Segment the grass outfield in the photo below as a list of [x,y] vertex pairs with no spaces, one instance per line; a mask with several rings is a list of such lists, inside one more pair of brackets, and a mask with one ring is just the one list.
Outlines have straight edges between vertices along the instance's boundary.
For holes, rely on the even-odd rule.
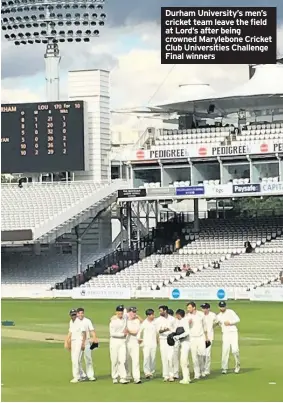
[[[140,385],[113,385],[110,376],[110,363],[108,345],[108,325],[110,317],[120,301],[95,301],[47,300],[2,300],[2,320],[13,320],[17,325],[13,328],[2,328],[2,401],[74,401],[78,402],[103,401],[180,401],[283,401],[283,303],[273,303],[232,302],[228,304],[239,314],[241,321],[239,328],[240,332],[241,373],[237,375],[232,372],[224,376],[220,372],[221,347],[220,340],[220,329],[216,329],[216,339],[212,352],[212,374],[206,379],[187,385],[163,383],[160,372],[160,357],[158,352],[157,377]],[[86,311],[86,316],[90,317],[96,325],[98,337],[104,340],[93,354],[97,381],[78,384],[70,384],[71,374],[70,354],[64,349],[61,341],[68,330],[68,310],[82,305]],[[135,304],[143,316],[146,308],[156,308],[164,301],[139,300],[134,302],[124,301],[125,305]],[[174,309],[184,308],[185,302],[169,301],[169,306]],[[52,337],[58,342],[46,341],[45,337]],[[217,312],[217,302],[211,302],[212,307]]]

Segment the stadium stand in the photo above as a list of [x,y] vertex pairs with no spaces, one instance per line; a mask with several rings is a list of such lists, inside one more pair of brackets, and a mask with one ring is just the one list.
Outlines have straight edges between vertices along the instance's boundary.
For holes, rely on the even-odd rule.
[[[265,217],[253,219],[243,219],[219,220],[209,219],[200,221],[200,234],[194,233],[192,224],[188,224],[187,228],[183,229],[183,234],[189,243],[176,253],[172,255],[154,254],[116,274],[114,282],[112,277],[102,275],[92,280],[83,287],[129,287],[133,289],[141,289],[145,290],[161,288],[177,282],[179,286],[189,287],[224,286],[255,287],[272,282],[278,278],[279,269],[282,265],[283,257],[283,217]],[[194,272],[188,278],[185,273],[174,273],[174,268],[188,263]],[[250,242],[256,253],[247,254],[244,245],[246,241]],[[220,262],[220,269],[216,271],[212,266],[215,261]],[[162,267],[156,267],[159,262]],[[273,250],[272,256],[268,251]]]
[[[223,127],[215,128],[217,127],[207,127],[198,129],[172,130],[161,130],[159,136],[155,141],[155,146],[180,145],[209,143],[212,143],[220,145],[229,137],[230,132],[229,128]],[[153,145],[152,150],[155,149]]]
[[[21,253],[6,253],[2,251],[2,288],[19,287],[33,287],[31,286],[41,287],[48,289],[54,286],[54,284],[62,281],[68,277],[72,277],[77,271],[77,259],[75,254],[57,254],[56,252],[45,254],[44,253],[38,256],[31,253],[27,254]],[[99,252],[92,252],[82,249],[82,266],[85,267],[104,256],[112,250],[109,249],[103,250]]]
[[44,243],[50,242],[67,232],[70,232],[73,227],[84,221],[90,216],[96,215],[100,211],[115,201],[117,197],[117,190],[128,187],[126,182],[119,180],[111,182],[100,183],[86,182],[54,182],[25,184],[22,189],[16,184],[2,184],[1,216],[2,246],[3,244],[3,232],[8,231],[27,229],[31,229],[33,233],[33,241]]

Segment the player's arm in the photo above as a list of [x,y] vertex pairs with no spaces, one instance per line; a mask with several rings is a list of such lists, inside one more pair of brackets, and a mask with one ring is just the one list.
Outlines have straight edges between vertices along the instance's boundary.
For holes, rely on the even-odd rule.
[[144,327],[142,323],[138,332],[137,337],[139,343],[142,343],[143,339],[142,341],[142,336],[144,329]]
[[84,350],[85,350],[86,338],[86,332],[84,328],[82,330],[82,344],[81,349]]
[[64,346],[64,348],[68,349],[70,352],[71,346],[71,332],[69,331],[65,339]]
[[202,321],[203,329],[206,341],[207,341],[209,340],[208,335],[207,327],[204,315],[203,316]]
[[143,321],[143,318],[141,316],[137,315],[138,320],[139,318],[140,323],[144,322]]
[[115,329],[115,327],[112,321],[111,320],[109,327],[109,329],[110,337],[119,338],[124,338],[128,333],[127,329],[124,330],[124,332],[117,332]]
[[226,327],[227,326],[231,326],[236,325],[240,322],[240,319],[238,315],[233,311],[232,313],[231,311],[231,318],[230,320],[225,322]]
[[98,343],[98,339],[96,333],[96,332],[92,323],[90,319],[89,322],[89,324],[88,329],[90,333],[91,338],[91,342],[94,343]]
[[181,340],[187,337],[190,333],[190,329],[188,321],[186,319],[184,326],[183,325],[184,329],[184,333],[183,333],[180,335],[174,336],[174,340],[176,341]]

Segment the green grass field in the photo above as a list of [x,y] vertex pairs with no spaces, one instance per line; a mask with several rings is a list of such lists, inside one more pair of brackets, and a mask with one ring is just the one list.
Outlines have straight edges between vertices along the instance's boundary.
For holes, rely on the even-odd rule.
[[[157,377],[153,380],[144,382],[140,385],[113,385],[110,376],[110,363],[108,347],[108,327],[109,319],[119,301],[23,300],[2,300],[2,320],[14,320],[16,325],[14,328],[2,328],[2,401],[75,401],[79,402],[108,401],[173,401],[282,401],[283,397],[283,303],[267,303],[233,302],[229,304],[239,314],[241,321],[239,328],[240,332],[241,373],[237,375],[232,372],[226,375],[220,373],[221,346],[220,341],[220,329],[216,329],[216,339],[212,353],[212,373],[209,378],[186,385],[163,383],[160,372],[160,357],[158,352]],[[68,310],[82,305],[86,311],[86,316],[90,317],[96,325],[98,336],[104,340],[93,354],[97,381],[70,385],[71,373],[70,354],[64,349],[62,342],[47,342],[44,338],[52,336],[59,341],[68,330]],[[138,300],[134,302],[124,301],[125,305],[133,304],[138,307],[139,313],[143,315],[146,308],[156,308],[165,301]],[[185,302],[168,301],[169,306],[174,309],[185,307]],[[212,308],[217,312],[217,302],[211,302]]]

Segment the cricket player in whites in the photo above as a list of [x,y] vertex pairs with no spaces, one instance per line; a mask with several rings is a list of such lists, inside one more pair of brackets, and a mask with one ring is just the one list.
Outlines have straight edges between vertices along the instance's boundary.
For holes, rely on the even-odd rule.
[[[174,379],[177,380],[179,379],[179,361],[180,349],[180,345],[179,343],[175,343],[174,347],[173,362],[173,371]],[[175,317],[174,316],[174,312],[172,309],[168,309],[168,318],[172,320],[174,326],[177,327],[177,321]]]
[[139,349],[138,334],[140,330],[141,325],[140,320],[137,316],[137,307],[130,307],[128,311],[127,327],[128,333],[126,339],[126,358],[127,360],[126,365],[126,369],[127,375],[126,379],[130,380],[132,375],[135,384],[141,384],[140,375],[140,362],[139,358],[140,354]]
[[78,308],[77,311],[77,316],[79,320],[81,320],[85,328],[86,334],[86,343],[84,353],[83,352],[86,368],[86,375],[83,371],[82,376],[82,378],[86,378],[90,381],[95,381],[96,379],[94,375],[94,372],[92,358],[92,353],[90,349],[91,344],[94,342],[94,343],[98,343],[98,340],[92,323],[91,320],[85,317],[84,309],[82,308]]
[[70,314],[71,318],[69,326],[69,331],[67,337],[65,341],[65,346],[71,353],[72,367],[73,379],[69,382],[73,383],[77,383],[81,381],[81,371],[82,373],[81,364],[82,354],[85,349],[86,339],[86,333],[85,328],[82,322],[77,317],[77,309],[72,309],[69,314]]
[[180,382],[180,384],[189,384],[190,382],[189,362],[190,340],[189,336],[190,330],[188,320],[185,316],[185,311],[181,309],[176,310],[176,315],[177,323],[176,328],[183,327],[184,331],[180,336],[174,336],[175,343],[180,345],[180,361],[183,378]]
[[221,326],[222,330],[222,373],[227,374],[230,351],[230,348],[235,360],[235,368],[234,372],[239,374],[240,370],[240,359],[238,337],[238,330],[236,325],[240,322],[240,319],[236,313],[232,310],[227,308],[225,301],[220,301],[219,304],[220,313],[217,316],[217,323]]
[[174,382],[173,363],[174,347],[168,345],[167,340],[167,336],[175,331],[175,327],[174,322],[170,318],[168,314],[168,307],[162,304],[159,308],[160,317],[156,319],[156,323],[159,335],[160,349],[162,365],[162,375],[165,382],[169,381],[170,382]]
[[210,305],[209,303],[205,303],[201,305],[202,310],[204,314],[204,318],[207,332],[208,338],[211,343],[211,345],[210,346],[206,348],[205,352],[204,363],[204,373],[206,376],[210,374],[211,364],[211,349],[214,338],[214,326],[217,322],[217,318],[216,314],[210,311]]
[[124,305],[119,305],[116,309],[116,314],[111,318],[109,327],[110,337],[110,348],[111,370],[111,374],[114,385],[118,383],[118,378],[120,378],[120,383],[125,384],[130,383],[127,379],[126,368],[126,338],[128,334],[127,323],[127,317],[124,313]]
[[153,309],[147,309],[145,313],[146,318],[141,325],[138,336],[137,337],[140,344],[142,344],[143,350],[143,370],[146,378],[148,379],[152,378],[155,372],[156,362],[156,355],[158,334],[155,317]]
[[203,312],[196,310],[196,304],[193,302],[189,302],[187,305],[187,312],[188,310],[187,318],[189,322],[190,332],[190,344],[192,359],[194,367],[194,377],[197,381],[201,377],[205,377],[204,366],[204,359],[206,352],[206,341],[208,341],[208,337]]

